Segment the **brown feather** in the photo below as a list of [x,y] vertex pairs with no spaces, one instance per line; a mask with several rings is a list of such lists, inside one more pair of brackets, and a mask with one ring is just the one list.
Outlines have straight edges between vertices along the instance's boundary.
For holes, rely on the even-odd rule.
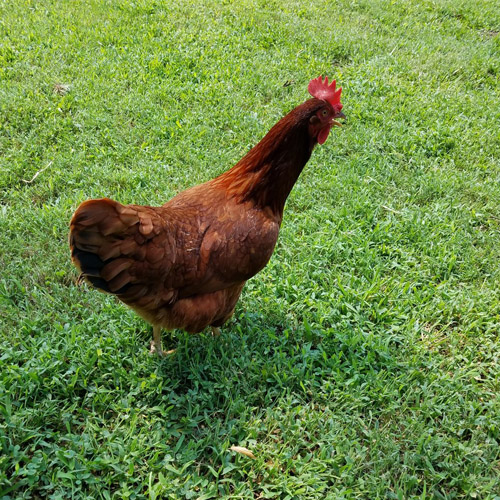
[[133,263],[128,259],[113,259],[109,264],[105,265],[101,271],[101,277],[107,281],[109,281],[116,277],[121,272],[130,268]]
[[130,275],[125,271],[123,271],[112,279],[108,281],[108,285],[110,290],[114,293],[118,291],[130,283],[131,279]]

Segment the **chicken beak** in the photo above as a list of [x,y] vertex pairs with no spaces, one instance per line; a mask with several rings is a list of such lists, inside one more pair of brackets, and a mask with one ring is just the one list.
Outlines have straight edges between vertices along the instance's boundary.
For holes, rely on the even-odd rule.
[[[347,119],[343,112],[339,111],[335,116],[335,118]],[[337,126],[341,127],[342,125],[341,123],[334,119],[333,121],[332,119],[332,126]]]

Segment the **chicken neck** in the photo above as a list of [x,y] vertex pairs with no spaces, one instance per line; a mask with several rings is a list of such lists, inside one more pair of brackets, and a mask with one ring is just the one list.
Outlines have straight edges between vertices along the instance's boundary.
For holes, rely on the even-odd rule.
[[213,182],[226,190],[229,194],[238,198],[240,202],[252,201],[261,208],[269,207],[273,212],[281,220],[285,203],[288,196],[309,158],[316,143],[316,139],[310,137],[308,130],[308,118],[313,110],[321,104],[317,99],[311,99],[293,110],[276,124],[258,144],[247,153],[234,167],[217,178]]

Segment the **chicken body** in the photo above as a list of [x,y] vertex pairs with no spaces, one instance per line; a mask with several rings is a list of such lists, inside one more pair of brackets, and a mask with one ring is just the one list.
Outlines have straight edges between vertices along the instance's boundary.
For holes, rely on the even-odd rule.
[[[234,198],[228,200],[225,192],[219,188],[204,184],[185,191],[161,207],[153,207],[130,205],[124,206],[110,199],[91,200],[82,204],[73,216],[71,238],[74,260],[89,282],[101,290],[115,294],[150,323],[167,329],[180,328],[192,333],[200,332],[209,325],[220,326],[230,317],[246,280],[264,267],[271,255],[277,240],[280,222],[271,212],[257,209],[251,202],[237,203]],[[210,204],[200,204],[200,197],[210,200]]]
[[318,140],[318,134],[339,115],[328,102],[318,99],[310,99],[290,112],[234,167],[215,179],[182,192],[161,207],[124,205],[109,199],[88,200],[79,206],[70,222],[70,244],[73,260],[87,281],[100,290],[114,294],[154,326],[154,348],[161,354],[160,328],[172,329],[179,328],[196,334],[208,326],[219,327],[230,318],[246,281],[262,269],[268,262],[276,244],[286,199]]

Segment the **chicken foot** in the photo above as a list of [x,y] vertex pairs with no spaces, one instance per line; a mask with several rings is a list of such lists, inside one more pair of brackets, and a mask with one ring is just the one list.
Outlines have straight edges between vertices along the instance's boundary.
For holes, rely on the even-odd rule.
[[[176,349],[172,349],[167,351],[162,350],[161,327],[153,325],[153,338],[150,345],[150,354],[152,355],[156,354],[160,357],[164,357],[173,353],[176,352]],[[221,334],[220,328],[216,327],[211,327],[213,337],[219,337]]]
[[163,357],[174,353],[177,349],[173,349],[168,351],[163,351],[162,347],[161,334],[161,327],[159,326],[153,325],[153,340],[151,341],[150,352],[151,356],[156,353],[159,357]]

